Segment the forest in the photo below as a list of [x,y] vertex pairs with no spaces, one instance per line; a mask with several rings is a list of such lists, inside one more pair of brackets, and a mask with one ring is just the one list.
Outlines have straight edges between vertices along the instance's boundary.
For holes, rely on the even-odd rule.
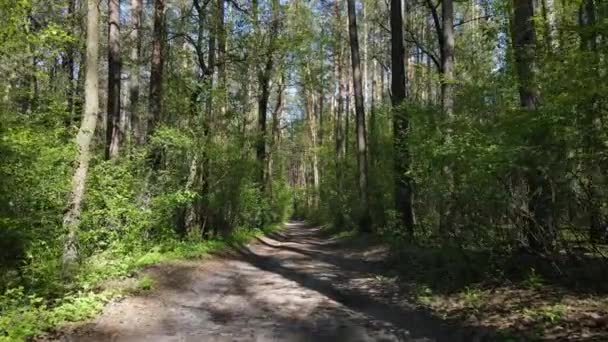
[[[539,340],[602,341],[608,328],[608,129],[608,1],[599,0],[0,0],[0,341],[21,341],[64,324],[92,317],[119,292],[105,287],[107,280],[132,278],[140,269],[172,260],[190,259],[247,242],[262,234],[276,234],[288,219],[303,220],[329,234],[380,241],[389,246],[392,262],[400,272],[397,282],[411,279],[430,310],[442,310],[434,299],[460,293],[470,305],[460,316],[484,316],[487,283],[526,284],[535,294],[558,288],[577,300],[569,304],[561,299],[539,307],[511,309],[541,324],[509,325],[509,331],[533,330]],[[145,276],[132,291],[153,287]],[[591,318],[592,325],[562,323],[569,318],[580,323]],[[582,335],[549,335],[560,329]],[[508,298],[525,295],[508,291]]]

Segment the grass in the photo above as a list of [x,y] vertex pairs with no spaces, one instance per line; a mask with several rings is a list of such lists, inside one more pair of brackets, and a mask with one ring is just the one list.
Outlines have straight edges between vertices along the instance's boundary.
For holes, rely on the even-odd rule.
[[[139,271],[146,266],[177,260],[202,258],[217,252],[248,243],[255,237],[279,230],[283,225],[276,224],[263,229],[237,229],[230,236],[206,241],[178,241],[172,240],[147,248],[134,249],[114,248],[94,256],[83,262],[79,273],[67,292],[56,298],[50,299],[27,293],[23,287],[13,288],[0,295],[0,342],[24,341],[31,337],[56,328],[70,322],[82,321],[93,317],[99,313],[107,302],[118,297],[146,292],[154,288],[154,279],[147,275],[140,274]],[[129,278],[133,281],[123,281]]]

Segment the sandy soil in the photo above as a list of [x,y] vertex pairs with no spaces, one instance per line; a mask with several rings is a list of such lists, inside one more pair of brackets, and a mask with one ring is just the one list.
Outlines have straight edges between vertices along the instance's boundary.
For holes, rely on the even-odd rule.
[[385,251],[381,246],[354,247],[326,238],[317,227],[309,227],[302,223],[290,223],[282,232],[259,240],[228,255],[204,261],[191,261],[158,265],[146,271],[156,280],[155,288],[144,295],[129,297],[108,305],[99,317],[74,329],[58,339],[62,341],[336,341],[477,341],[490,340],[486,332],[464,328],[453,322],[443,320],[412,304],[400,295],[397,287],[383,275]]

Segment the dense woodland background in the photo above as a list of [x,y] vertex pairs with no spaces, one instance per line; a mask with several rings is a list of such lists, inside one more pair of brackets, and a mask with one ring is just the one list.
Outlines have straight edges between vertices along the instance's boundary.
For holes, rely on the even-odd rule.
[[[0,311],[28,310],[89,288],[101,279],[127,273],[152,254],[198,252],[202,243],[227,239],[295,217],[330,224],[340,230],[357,229],[387,237],[397,249],[415,245],[505,256],[525,254],[558,263],[602,258],[608,236],[608,160],[607,109],[608,2],[601,0],[153,0],[0,0],[0,294]],[[582,278],[581,274],[560,273],[560,277]]]

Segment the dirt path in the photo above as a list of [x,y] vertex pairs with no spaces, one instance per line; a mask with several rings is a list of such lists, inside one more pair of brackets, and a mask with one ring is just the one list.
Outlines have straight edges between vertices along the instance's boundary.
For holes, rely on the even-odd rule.
[[156,280],[155,289],[146,295],[130,297],[108,305],[100,317],[61,339],[65,341],[337,341],[481,341],[482,337],[436,317],[408,303],[393,284],[381,276],[385,251],[380,247],[353,248],[323,237],[319,229],[308,227],[301,223],[290,223],[284,231],[240,249],[235,257],[224,257],[202,262],[185,262],[156,266],[149,271]]

